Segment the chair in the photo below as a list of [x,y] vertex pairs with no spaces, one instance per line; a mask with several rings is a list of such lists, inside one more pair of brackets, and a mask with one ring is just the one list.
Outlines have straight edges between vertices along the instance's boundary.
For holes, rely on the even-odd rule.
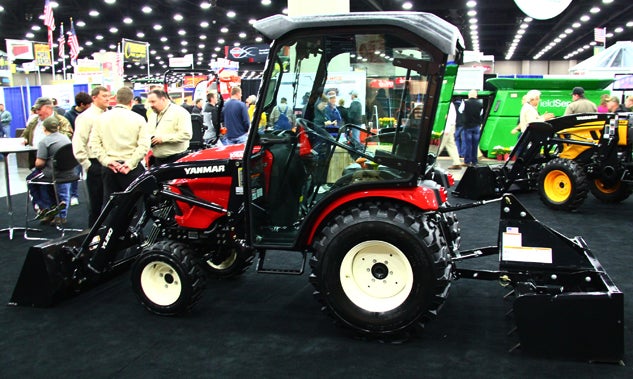
[[203,116],[199,114],[191,114],[192,128],[192,136],[190,140],[189,146],[189,150],[196,151],[205,148],[203,138],[205,128],[203,124]]
[[[52,178],[36,178],[31,180],[27,180],[27,186],[30,184],[47,185],[52,186],[57,205],[61,202],[58,189],[58,185],[64,184],[68,184],[79,181],[82,178],[74,173],[73,168],[79,164],[73,154],[72,144],[69,143],[63,146],[56,152],[52,158],[54,168]],[[24,238],[28,240],[46,240],[47,238],[28,236],[29,224],[29,210],[30,206],[29,196],[26,196],[25,229]],[[64,236],[66,231],[82,231],[82,229],[65,228],[64,224],[61,223],[55,226],[61,233],[60,238]],[[56,176],[63,171],[70,173],[61,177]],[[68,212],[70,199],[66,199],[66,209]]]

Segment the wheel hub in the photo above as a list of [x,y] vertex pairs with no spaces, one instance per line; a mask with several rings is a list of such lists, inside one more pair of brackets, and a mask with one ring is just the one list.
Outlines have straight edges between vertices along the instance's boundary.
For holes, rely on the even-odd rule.
[[381,280],[386,278],[387,277],[389,273],[387,265],[382,263],[377,263],[371,268],[371,272],[373,276],[377,279]]

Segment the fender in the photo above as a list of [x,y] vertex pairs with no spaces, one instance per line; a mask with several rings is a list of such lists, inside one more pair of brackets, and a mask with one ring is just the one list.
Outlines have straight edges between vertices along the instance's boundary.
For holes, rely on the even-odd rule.
[[372,198],[379,198],[390,199],[406,203],[425,211],[435,211],[439,209],[440,204],[435,190],[425,187],[415,186],[417,187],[386,189],[370,189],[346,194],[339,197],[326,205],[324,209],[318,211],[319,216],[311,223],[312,227],[309,231],[309,235],[306,242],[306,246],[311,245],[317,231],[325,219],[330,216],[332,212],[344,205],[359,200],[366,200]]

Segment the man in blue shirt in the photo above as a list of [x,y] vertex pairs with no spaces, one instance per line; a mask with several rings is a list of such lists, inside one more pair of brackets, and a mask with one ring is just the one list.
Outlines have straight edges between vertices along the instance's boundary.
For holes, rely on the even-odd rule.
[[241,101],[242,91],[240,87],[233,87],[231,90],[231,97],[224,105],[222,112],[226,129],[226,144],[236,144],[245,143],[247,139],[250,124],[248,112],[246,105]]

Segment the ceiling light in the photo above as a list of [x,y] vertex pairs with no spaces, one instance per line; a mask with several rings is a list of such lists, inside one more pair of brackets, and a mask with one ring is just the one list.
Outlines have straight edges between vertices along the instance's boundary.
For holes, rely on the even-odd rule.
[[261,0],[261,4],[265,6],[267,6],[271,5],[272,1],[271,3],[271,0]]
[[228,33],[229,29],[227,27],[223,27],[219,30],[223,33]]
[[236,12],[232,11],[228,11],[226,14],[227,17],[230,18],[234,18],[236,16]]
[[184,48],[180,50],[182,51],[181,52],[184,54],[185,54],[189,51],[185,48]]
[[139,32],[137,32],[136,36],[139,38],[143,38],[145,37],[145,33],[141,31]]
[[582,15],[580,18],[580,21],[585,22],[589,21],[590,20],[590,16],[586,15]]
[[148,14],[152,12],[152,8],[148,6],[143,6],[142,11],[144,13]]
[[93,44],[93,42],[91,41],[85,41],[84,44],[88,46],[92,46]]
[[467,13],[467,14],[469,17],[473,17],[477,15],[477,11],[475,10],[469,10]]
[[246,38],[247,34],[244,32],[240,32],[239,35],[239,37],[243,39],[244,38]]
[[104,37],[101,35],[99,34],[95,36],[95,39],[99,40],[103,40]]
[[199,38],[201,40],[206,40],[207,38],[207,36],[205,35],[200,35]]
[[618,27],[614,29],[615,34],[616,33],[620,33],[624,31],[625,30],[621,27]]
[[38,25],[34,25],[30,28],[32,29],[30,30],[37,31],[41,30],[41,27]]
[[86,25],[87,24],[83,21],[79,20],[80,21],[75,22],[75,25],[79,27],[85,27]]
[[590,13],[595,14],[600,12],[600,8],[596,7],[594,7],[590,9]]
[[116,0],[105,0],[103,1],[107,4],[115,4],[116,2]]
[[95,17],[99,16],[100,13],[96,10],[91,10],[90,9],[89,14],[91,17]]
[[204,1],[200,3],[201,10],[202,9],[206,10],[210,8],[211,8],[211,4],[208,2],[206,1]]
[[168,45],[164,45],[166,46],[163,46],[163,50],[167,51],[171,49],[170,48]]
[[30,32],[29,32],[27,33],[26,33],[25,37],[28,38],[34,38],[34,33]]
[[477,4],[477,2],[475,1],[468,1],[466,4],[467,7],[470,8],[474,8]]
[[200,24],[201,27],[203,28],[207,28],[209,25],[210,24],[206,21],[202,21]]
[[222,38],[221,38],[216,41],[220,44],[224,44],[225,42],[226,41]]
[[118,30],[116,27],[110,27],[109,30],[110,33],[115,34],[119,31]]
[[411,10],[413,6],[413,4],[409,1],[403,3],[402,8],[405,10]]
[[253,19],[249,19],[248,23],[251,25],[255,23],[257,20]]
[[131,24],[133,22],[132,18],[128,17],[125,17],[123,20],[124,23],[127,24]]
[[255,41],[259,43],[260,42],[262,42],[263,38],[261,36],[257,36],[255,39]]
[[186,31],[182,29],[178,31],[178,35],[182,36],[186,35]]
[[158,31],[159,30],[163,29],[162,28],[162,25],[158,24],[154,24],[156,25],[153,25],[153,29]]

